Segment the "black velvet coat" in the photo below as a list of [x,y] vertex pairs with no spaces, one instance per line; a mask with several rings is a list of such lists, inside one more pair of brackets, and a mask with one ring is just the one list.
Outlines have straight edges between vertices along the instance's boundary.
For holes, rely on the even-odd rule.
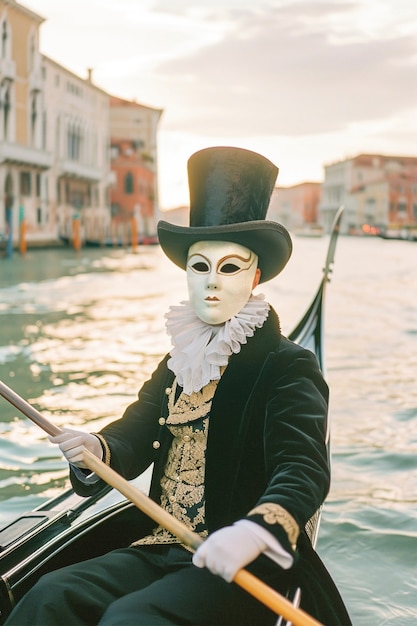
[[[248,516],[249,511],[261,503],[274,503],[280,505],[290,513],[301,529],[322,504],[328,492],[330,479],[328,452],[325,441],[327,423],[328,387],[322,376],[314,354],[282,337],[277,316],[272,309],[262,328],[257,329],[238,354],[232,355],[216,390],[211,406],[206,456],[205,483],[206,521],[209,532],[245,517],[262,525],[290,550],[287,535],[280,525],[267,523],[261,515]],[[139,399],[127,408],[122,418],[108,425],[101,432],[111,449],[111,466],[128,479],[134,479],[154,462],[154,468],[150,491],[150,497],[159,502],[161,477],[172,438],[167,426],[159,424],[159,418],[168,414],[166,389],[172,386],[174,375],[167,367],[167,355],[139,392]],[[332,586],[332,582],[305,535],[301,532],[296,560],[301,579],[306,576],[315,587],[322,571],[325,581],[324,586]],[[77,492],[87,496],[95,487],[82,485],[73,474],[72,481]],[[339,621],[331,614],[332,623],[349,623],[347,616]],[[306,605],[315,614],[321,614],[315,607]],[[313,593],[315,603],[319,595],[316,589]],[[325,592],[322,602],[329,602]],[[304,564],[306,558],[309,563],[306,569]],[[330,593],[337,595],[335,587]],[[153,447],[156,440],[160,447]]]

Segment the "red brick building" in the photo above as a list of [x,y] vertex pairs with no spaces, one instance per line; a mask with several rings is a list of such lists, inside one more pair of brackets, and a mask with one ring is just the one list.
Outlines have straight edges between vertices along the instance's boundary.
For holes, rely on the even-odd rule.
[[132,227],[136,227],[139,239],[145,239],[154,237],[156,233],[156,224],[159,214],[158,200],[157,161],[156,141],[157,127],[162,111],[132,101],[128,101],[111,96],[110,103],[111,167],[113,179],[113,183],[110,190],[110,196],[113,232],[124,233]]

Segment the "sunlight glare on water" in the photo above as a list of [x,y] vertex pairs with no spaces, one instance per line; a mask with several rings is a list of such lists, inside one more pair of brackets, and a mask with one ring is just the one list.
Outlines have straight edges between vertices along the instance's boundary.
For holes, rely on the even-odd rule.
[[[324,509],[318,549],[342,593],[355,626],[406,626],[417,623],[417,397],[417,243],[341,237],[338,244],[333,275],[327,290],[324,321],[326,372],[331,391],[332,488]],[[86,249],[76,253],[69,249],[29,251],[26,256],[0,260],[0,378],[56,424],[95,431],[120,415],[169,348],[163,317],[169,306],[187,298],[184,272],[168,261],[157,246],[140,248],[137,254],[118,249]],[[0,520],[2,524],[59,493],[68,484],[67,465],[42,431],[0,398]],[[328,239],[294,238],[294,255],[281,276],[258,288],[278,311],[284,333],[289,332],[307,308],[321,277]]]

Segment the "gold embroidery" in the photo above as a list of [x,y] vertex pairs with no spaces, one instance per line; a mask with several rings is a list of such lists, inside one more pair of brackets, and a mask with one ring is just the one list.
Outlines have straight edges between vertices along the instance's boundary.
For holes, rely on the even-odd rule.
[[101,434],[97,433],[91,433],[94,435],[98,438],[102,445],[103,449],[103,462],[108,466],[110,466],[111,454],[109,446],[106,440],[105,439]]
[[[168,455],[161,482],[162,489],[160,503],[161,507],[167,511],[193,531],[203,537],[208,535],[205,523],[205,495],[204,491],[205,457],[209,424],[209,415],[212,401],[218,382],[213,380],[199,392],[188,395],[182,392],[175,403],[175,395],[178,382],[175,381],[168,395],[168,403],[169,415],[166,421],[166,425],[173,436],[173,440]],[[178,539],[159,525],[151,535],[138,540],[133,545],[180,543]]]
[[177,383],[176,378],[170,391],[168,399],[168,404],[169,416],[166,421],[167,424],[183,424],[204,417],[209,413],[211,406],[211,402],[217,387],[219,380],[214,380],[209,383],[198,392],[194,392],[188,396],[183,391],[175,402]]
[[269,524],[278,524],[282,526],[287,533],[289,540],[294,550],[295,549],[297,540],[299,535],[299,527],[297,523],[290,513],[280,505],[273,503],[265,503],[256,507],[249,512],[249,515],[253,515],[257,514],[262,515],[265,522]]

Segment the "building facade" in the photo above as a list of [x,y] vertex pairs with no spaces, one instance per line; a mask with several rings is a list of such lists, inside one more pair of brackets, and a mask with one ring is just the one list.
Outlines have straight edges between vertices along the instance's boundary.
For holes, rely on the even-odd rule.
[[329,231],[335,215],[341,204],[346,208],[341,227],[341,232],[353,234],[382,234],[399,230],[414,233],[417,228],[417,157],[409,157],[368,154],[361,154],[349,159],[325,166],[325,173],[319,210],[326,230]]
[[21,225],[25,220],[28,232],[35,236],[40,232],[49,230],[50,217],[45,199],[45,189],[44,176],[53,164],[53,155],[48,149],[46,143],[46,121],[45,98],[42,70],[42,57],[39,51],[39,28],[44,19],[15,2],[0,0],[0,201],[0,239],[9,243],[19,240]]
[[[39,47],[39,29],[45,19],[14,0],[0,0],[0,245],[9,253],[24,240],[29,245],[42,245],[74,239],[75,229],[81,241],[100,243],[111,237],[113,225],[135,214],[140,234],[153,235],[158,214],[157,171],[157,128],[162,111],[112,97],[93,83],[92,70],[87,70],[87,78],[81,78],[41,53]],[[111,160],[117,150],[119,156]]]
[[306,182],[288,187],[276,187],[272,194],[268,212],[268,219],[274,220],[283,224],[291,231],[299,231],[303,230],[312,232],[320,230],[319,206],[321,194],[321,184],[317,182]]
[[110,138],[109,98],[108,94],[93,84],[91,70],[86,79],[78,77],[48,57],[43,56],[43,64],[46,128],[46,147],[53,156],[51,167],[44,173],[47,203],[49,209],[52,232],[64,239],[72,239],[74,220],[79,220],[80,240],[104,240],[108,234],[110,226],[109,189],[111,183],[109,146]]
[[110,100],[111,165],[113,176],[113,183],[110,192],[113,237],[116,232],[123,240],[132,228],[137,230],[138,239],[145,241],[156,237],[156,224],[159,217],[157,163],[158,159],[156,138],[158,125],[162,110],[112,96]]

